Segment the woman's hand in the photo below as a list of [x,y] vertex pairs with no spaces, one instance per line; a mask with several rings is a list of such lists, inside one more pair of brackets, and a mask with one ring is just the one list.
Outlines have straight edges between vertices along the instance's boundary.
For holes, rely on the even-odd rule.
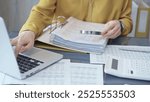
[[102,32],[102,36],[110,39],[114,39],[121,35],[121,26],[119,21],[117,20],[111,20],[113,21],[109,21],[109,22],[105,24],[105,27],[103,31]]
[[19,33],[19,35],[15,38],[11,40],[11,44],[14,46],[16,46],[15,51],[16,56],[21,52],[23,52],[33,47],[34,46],[35,34],[34,32],[30,31],[22,31],[24,32]]

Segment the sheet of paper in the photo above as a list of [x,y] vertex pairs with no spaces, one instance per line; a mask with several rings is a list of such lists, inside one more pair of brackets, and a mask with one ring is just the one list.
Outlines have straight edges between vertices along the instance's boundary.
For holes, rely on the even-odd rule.
[[57,35],[66,40],[71,41],[78,43],[93,44],[98,44],[103,45],[106,41],[107,40],[101,37],[103,36],[99,35],[88,35],[87,37],[87,34],[81,34],[80,32],[81,30],[90,31],[88,30],[93,31],[102,31],[103,27],[104,29],[104,24],[92,23],[88,22],[84,22],[76,19],[72,17],[71,16],[68,20],[68,23],[64,26],[62,27],[64,28],[58,28],[54,31],[52,33]]
[[149,46],[145,47],[147,46],[116,46],[118,45],[114,46],[113,45],[109,47],[108,48],[108,52],[106,49],[106,54],[109,55],[117,56],[121,58],[124,57],[122,58],[135,59],[139,59],[143,60],[150,59],[150,47]]
[[48,30],[44,32],[40,37],[35,40],[42,42],[43,42],[47,44],[52,44],[50,41],[50,35]]
[[105,64],[105,56],[106,58],[105,54],[90,54],[90,63],[101,64]]
[[58,63],[51,66],[47,68],[32,76],[26,79],[22,80],[15,79],[11,77],[8,76],[6,77],[5,78],[4,84],[30,84],[34,85],[32,84],[43,85],[58,85],[56,84],[61,85],[68,83],[69,78],[67,73],[66,75],[68,69],[70,68],[67,66],[70,61],[71,60],[63,60],[59,62]]
[[70,60],[63,60],[59,62],[48,68],[47,68],[40,72],[26,79],[22,80],[15,79],[11,77],[7,76],[6,75],[4,82],[3,80],[3,84],[23,84],[40,85],[89,85],[87,84],[95,85],[97,84],[102,85],[103,83],[103,66],[101,65],[88,64],[78,63],[70,63]]
[[81,63],[70,63],[70,73],[67,74],[70,74],[71,81],[70,83],[74,85],[76,84],[79,85],[89,85],[87,84],[92,85],[103,85],[103,65],[86,64]]
[[90,63],[103,63],[105,64],[107,57],[108,56],[116,56],[120,58],[123,57],[123,58],[136,59],[146,60],[150,60],[150,47],[138,46],[129,46],[113,45],[107,45],[107,46],[104,53],[102,54],[90,54]]

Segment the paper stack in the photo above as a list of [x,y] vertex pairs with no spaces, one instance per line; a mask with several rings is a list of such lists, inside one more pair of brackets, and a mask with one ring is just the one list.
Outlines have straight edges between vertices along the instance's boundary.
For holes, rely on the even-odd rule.
[[51,31],[50,42],[52,42],[54,44],[62,47],[71,49],[84,52],[91,53],[100,53],[104,52],[104,50],[106,46],[108,40],[100,35],[88,34],[81,34],[81,30],[88,31],[96,31],[101,32],[104,27],[104,24],[94,23],[82,21],[72,17],[70,17],[67,21],[67,23],[61,27],[60,27],[56,29],[52,32]]

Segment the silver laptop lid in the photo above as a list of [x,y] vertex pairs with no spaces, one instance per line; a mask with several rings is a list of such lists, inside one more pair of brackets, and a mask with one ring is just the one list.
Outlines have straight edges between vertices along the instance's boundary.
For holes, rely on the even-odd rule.
[[[15,57],[15,55],[12,47],[10,43],[9,37],[5,26],[4,20],[0,17],[0,39],[2,43],[0,43],[0,72],[6,73],[6,74],[14,77],[18,79],[24,79],[38,72],[52,64],[58,61],[63,58],[63,55],[53,52],[37,48],[33,48],[23,53],[21,53],[22,55],[30,57],[30,59],[27,58],[27,63],[24,58],[23,61],[24,62],[26,63],[22,63],[23,62],[22,61],[17,58],[18,59],[18,63]],[[19,68],[18,64],[19,64],[20,65],[21,64],[20,69]],[[21,61],[21,63],[19,63],[19,61]],[[42,60],[42,64],[41,62]],[[31,65],[28,65],[29,64]],[[26,66],[23,66],[24,65]]]
[[15,76],[19,78],[21,77],[21,76],[16,60],[12,47],[10,43],[10,42],[7,30],[6,31],[6,27],[4,21],[2,17],[0,17],[0,42],[1,40],[0,47],[0,71],[4,73],[6,73],[10,75]]

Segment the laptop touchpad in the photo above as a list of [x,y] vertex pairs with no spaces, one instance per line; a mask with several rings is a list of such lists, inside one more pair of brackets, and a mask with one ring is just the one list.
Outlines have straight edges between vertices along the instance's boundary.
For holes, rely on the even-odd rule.
[[34,49],[36,48],[32,48],[28,50],[22,53],[29,56],[30,56],[37,53],[41,51],[42,50]]

